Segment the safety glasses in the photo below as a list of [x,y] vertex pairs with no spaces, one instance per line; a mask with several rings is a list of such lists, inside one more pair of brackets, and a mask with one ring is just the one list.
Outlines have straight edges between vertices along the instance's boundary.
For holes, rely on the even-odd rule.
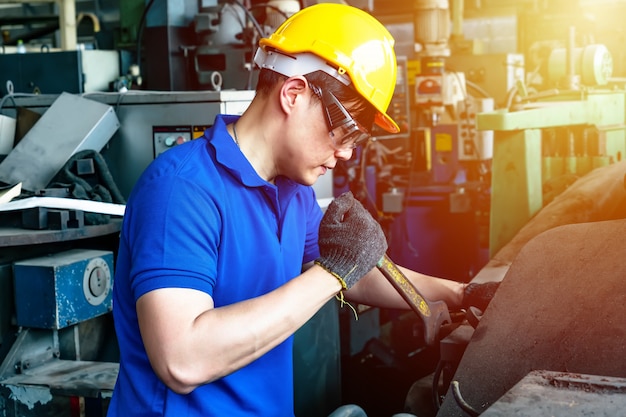
[[353,118],[345,108],[333,94],[323,90],[319,87],[313,84],[309,83],[311,89],[321,101],[331,140],[336,150],[352,150],[369,139],[371,134],[357,121]]

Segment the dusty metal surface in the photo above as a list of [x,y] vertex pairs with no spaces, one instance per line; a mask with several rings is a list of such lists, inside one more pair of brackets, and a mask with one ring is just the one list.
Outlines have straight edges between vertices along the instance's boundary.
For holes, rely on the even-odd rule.
[[[102,362],[59,360],[52,360],[45,364],[31,369],[25,370],[20,374],[1,380],[0,385],[7,387],[15,393],[27,392],[29,387],[47,387],[52,394],[69,395],[92,397],[107,396],[112,393],[119,370],[119,364],[111,362]],[[16,394],[16,400],[20,396]]]
[[[483,412],[532,370],[545,370],[617,377],[626,377],[626,330],[623,319],[626,315],[626,270],[624,237],[626,233],[626,219],[561,226],[547,231],[528,242],[512,264],[499,289],[476,329],[453,378],[458,381],[463,398],[475,409]],[[449,391],[437,416],[466,416]]]
[[513,416],[515,415],[534,416],[570,417],[575,416],[613,417],[621,415],[626,411],[626,379],[602,376],[544,371],[533,371],[526,376],[508,392],[481,415],[485,417]]
[[0,415],[8,417],[70,417],[76,415],[76,400],[86,407],[81,415],[90,416],[105,415],[119,370],[119,364],[112,362],[99,362],[60,360],[51,360],[44,364],[31,368],[23,368],[22,373],[0,380]]
[[76,95],[62,92],[42,116],[0,164],[0,180],[8,184],[22,183],[22,190],[36,191],[45,188],[73,154],[89,149],[101,151],[121,125],[113,107]]

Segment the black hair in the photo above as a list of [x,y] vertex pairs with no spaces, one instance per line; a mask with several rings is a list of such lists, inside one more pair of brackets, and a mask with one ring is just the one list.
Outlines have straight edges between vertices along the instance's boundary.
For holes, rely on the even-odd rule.
[[283,82],[287,77],[274,71],[265,68],[260,70],[256,90],[256,94],[260,96],[267,96],[279,82]]
[[[374,123],[374,119],[377,112],[375,108],[366,100],[353,88],[345,85],[331,76],[322,71],[316,71],[311,73],[304,75],[308,82],[313,84],[324,90],[333,94],[349,110],[351,115],[362,125],[370,131]],[[261,69],[259,76],[256,91],[260,95],[268,95],[277,84],[284,81],[287,77],[274,71],[267,69]]]

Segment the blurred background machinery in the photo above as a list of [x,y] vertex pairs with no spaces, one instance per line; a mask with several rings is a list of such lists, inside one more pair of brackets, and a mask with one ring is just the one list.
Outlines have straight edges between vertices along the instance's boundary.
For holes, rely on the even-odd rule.
[[[372,141],[315,184],[321,202],[350,189],[381,223],[389,240],[389,254],[399,265],[462,282],[503,278],[522,247],[539,233],[560,225],[626,217],[622,209],[623,187],[614,185],[626,150],[626,56],[622,47],[626,34],[620,19],[626,12],[626,0],[412,0],[337,0],[366,10],[382,21],[395,38],[399,77],[389,110],[401,131],[392,135],[375,128]],[[0,29],[3,35],[0,62],[0,148],[7,154],[18,144],[30,127],[64,92],[112,106],[121,125],[101,152],[122,195],[127,197],[136,179],[150,161],[173,146],[200,136],[218,112],[241,113],[253,97],[258,71],[251,62],[258,39],[272,32],[286,17],[318,0],[84,0],[28,1],[0,0]],[[441,348],[423,346],[419,323],[410,313],[358,306],[359,321],[329,305],[297,336],[296,395],[297,417],[320,416],[344,402],[360,403],[371,416],[387,416],[406,409],[423,416],[436,414],[472,333],[463,314],[453,314],[454,326],[443,331]],[[15,303],[0,310],[1,361],[13,344]],[[406,398],[408,389],[423,376],[430,400]],[[17,259],[6,260],[6,290],[0,294],[13,293],[11,266]],[[459,379],[466,381],[473,369],[464,361]],[[67,239],[72,248],[89,249],[79,241]],[[446,412],[454,414],[449,394],[445,403]],[[466,332],[457,339],[456,326]],[[479,399],[479,388],[469,394]],[[439,386],[439,371],[445,386]]]

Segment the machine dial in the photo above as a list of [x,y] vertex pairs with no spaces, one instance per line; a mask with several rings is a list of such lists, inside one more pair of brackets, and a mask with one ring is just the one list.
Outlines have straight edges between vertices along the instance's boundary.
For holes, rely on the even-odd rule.
[[112,275],[108,263],[102,258],[94,258],[89,261],[84,272],[83,281],[83,290],[85,297],[89,303],[95,306],[100,305],[106,298],[111,288]]

